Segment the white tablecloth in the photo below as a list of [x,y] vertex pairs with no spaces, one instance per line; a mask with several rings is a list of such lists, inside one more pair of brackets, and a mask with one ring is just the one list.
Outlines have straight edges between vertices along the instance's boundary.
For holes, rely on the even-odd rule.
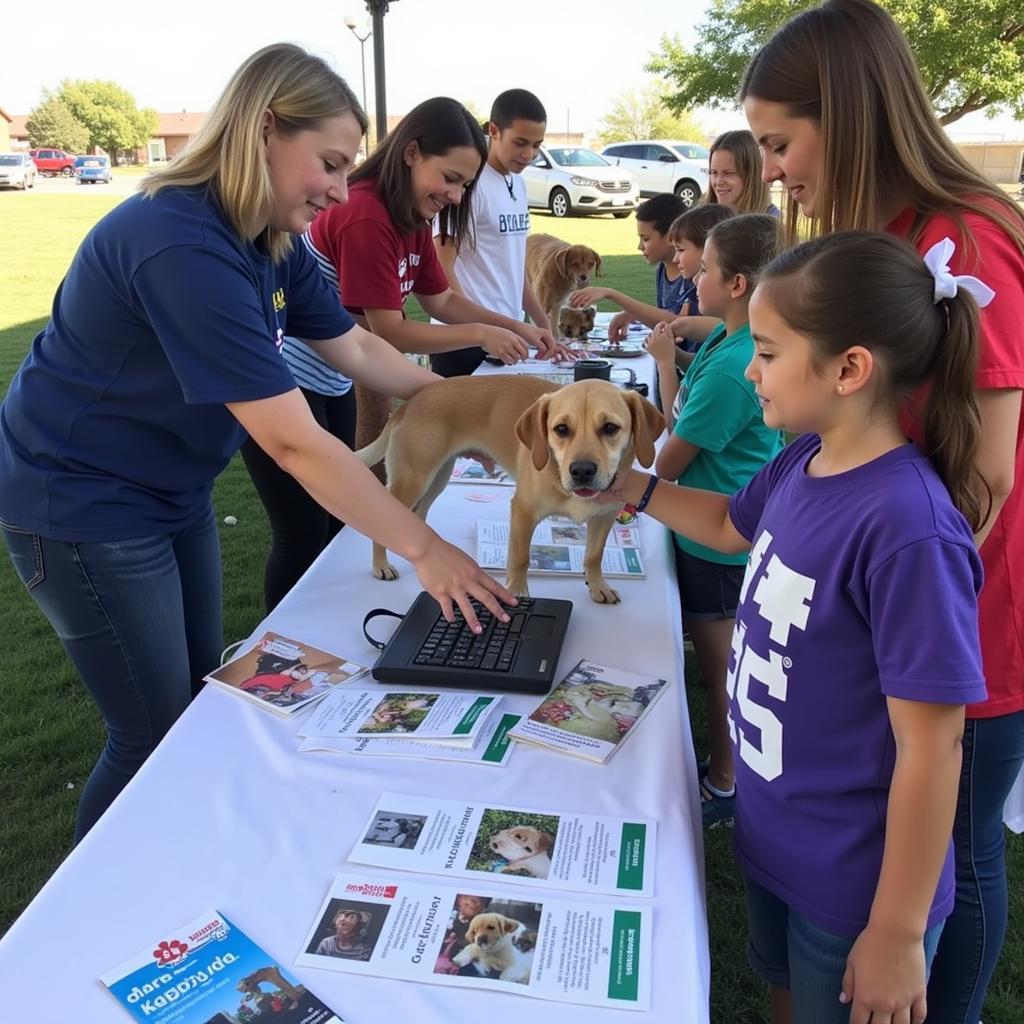
[[[650,1020],[679,1024],[708,1021],[709,969],[701,830],[692,746],[683,687],[679,608],[667,533],[650,519],[641,528],[647,579],[616,582],[624,601],[615,607],[591,603],[582,579],[531,578],[534,595],[570,597],[576,605],[559,669],[561,675],[582,657],[664,676],[674,684],[639,731],[605,767],[519,746],[504,769],[427,761],[297,753],[296,726],[215,687],[206,687],[91,833],[65,861],[0,943],[1,1017],[11,1021],[113,1021],[127,1018],[97,980],[99,975],[210,906],[221,910],[348,1021],[364,1024],[386,1020],[441,1024],[463,1021],[546,1021],[575,1024],[628,1019],[628,1013],[544,1002],[516,996],[291,968],[334,874],[345,867],[347,854],[381,790],[393,790],[547,809],[649,817],[659,820]],[[269,628],[370,665],[376,654],[360,633],[363,614],[374,606],[404,610],[419,589],[412,568],[398,560],[402,579],[386,583],[371,579],[369,540],[346,528],[253,636]],[[473,551],[476,519],[503,517],[511,489],[450,486],[431,510],[430,523],[449,539]],[[512,710],[527,711],[538,698],[507,698]],[[491,504],[467,499],[486,490],[499,495]]]

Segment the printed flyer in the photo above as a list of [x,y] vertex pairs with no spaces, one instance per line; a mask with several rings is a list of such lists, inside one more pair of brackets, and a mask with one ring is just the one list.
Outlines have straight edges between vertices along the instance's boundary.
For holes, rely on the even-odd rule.
[[[541,574],[583,575],[586,537],[586,526],[570,521],[549,521],[537,525],[530,544],[529,572]],[[602,572],[606,577],[640,578],[646,576],[635,528],[615,526],[610,532],[602,556]],[[477,561],[482,568],[493,570],[505,569],[507,562],[510,525],[507,521],[477,520]]]
[[392,756],[467,762],[487,766],[501,767],[506,764],[514,747],[509,735],[510,730],[520,723],[522,716],[513,714],[491,715],[470,747],[457,747],[447,743],[397,737],[377,738],[308,737],[300,741],[298,751],[321,751],[353,754],[363,756]]
[[631,736],[667,687],[667,680],[631,671],[581,660],[528,717],[512,730],[512,738],[521,742],[603,763],[610,759],[624,740]]
[[456,888],[447,884],[340,873],[335,879],[297,958],[298,966],[519,994],[547,1000],[642,1011],[650,1007],[651,913],[648,906],[612,903],[604,904],[522,893],[522,900],[482,887]]
[[160,939],[99,979],[135,1020],[179,1024],[339,1024],[343,1020],[286,972],[251,939],[214,909]]
[[323,697],[341,684],[349,682],[368,671],[365,667],[305,643],[268,631],[253,646],[205,677],[206,681],[214,683],[276,714],[289,717]]
[[470,747],[490,716],[500,706],[501,696],[460,693],[437,693],[367,690],[346,690],[336,692],[320,703],[299,730],[299,735],[306,737],[370,737],[403,736],[409,738],[459,742],[461,746]]
[[450,477],[450,483],[472,483],[476,484],[487,483],[505,486],[514,486],[516,481],[503,469],[496,464],[492,472],[475,459],[467,457],[457,458]]
[[[585,814],[553,813],[481,803],[446,800],[403,794],[383,793],[349,856],[349,861],[386,868],[482,880],[487,877],[537,888],[623,895],[652,896],[655,858],[656,822],[644,819],[628,820]],[[395,821],[405,822],[404,839],[395,837]]]

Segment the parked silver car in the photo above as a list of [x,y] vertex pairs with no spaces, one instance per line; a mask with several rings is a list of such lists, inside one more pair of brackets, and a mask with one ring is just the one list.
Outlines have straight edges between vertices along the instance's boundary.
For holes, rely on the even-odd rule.
[[35,164],[30,155],[26,153],[0,153],[0,188],[8,187],[26,190],[35,186],[38,171]]
[[608,162],[628,170],[638,178],[641,195],[648,196],[672,191],[681,198],[686,206],[693,206],[707,190],[709,178],[709,149],[697,143],[674,140],[638,140],[609,145],[601,152]]
[[619,218],[628,216],[639,202],[639,192],[636,178],[630,173],[611,166],[597,153],[582,147],[541,147],[538,155],[522,173],[521,177],[526,187],[528,206],[535,208],[548,208],[555,217],[586,213],[610,213]]

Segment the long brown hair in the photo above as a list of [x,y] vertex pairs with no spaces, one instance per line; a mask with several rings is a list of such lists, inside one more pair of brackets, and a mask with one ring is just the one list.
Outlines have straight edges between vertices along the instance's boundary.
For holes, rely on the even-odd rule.
[[322,60],[291,43],[272,44],[254,53],[239,67],[186,148],[166,166],[145,176],[139,189],[150,198],[166,187],[211,187],[226,218],[240,237],[252,241],[262,238],[273,261],[280,261],[291,249],[292,235],[267,226],[275,198],[263,143],[263,115],[269,109],[274,116],[276,131],[287,137],[304,130],[317,130],[325,119],[351,112],[365,135],[367,118],[348,84]]
[[974,465],[982,434],[975,381],[980,343],[979,312],[974,299],[962,290],[953,298],[934,302],[935,279],[915,249],[909,243],[881,232],[844,231],[818,237],[781,253],[763,273],[759,291],[788,326],[809,340],[817,363],[833,357],[856,345],[871,351],[880,375],[879,399],[897,409],[925,385],[930,385],[923,414],[925,451],[950,493],[953,502],[976,532],[989,515],[992,493]]
[[[709,153],[709,169],[711,158],[716,151],[724,150],[733,156],[737,172],[744,182],[739,198],[733,206],[734,212],[739,214],[767,212],[771,204],[770,189],[762,177],[762,162],[761,153],[753,134],[748,130],[734,130],[721,133],[711,145]],[[709,187],[703,201],[707,205],[720,203],[713,187]]]
[[[915,242],[927,218],[940,212],[951,217],[972,247],[975,260],[978,252],[962,215],[970,211],[997,223],[1024,253],[1024,217],[1009,198],[971,166],[947,137],[936,117],[906,39],[890,15],[871,0],[827,0],[791,19],[759,50],[746,69],[740,92],[741,101],[750,97],[784,105],[790,117],[812,119],[820,125],[823,154],[812,234],[851,229],[881,230],[886,199],[895,191],[905,195],[917,214],[910,237]],[[787,204],[787,240],[796,241],[799,212],[795,203]]]
[[[415,106],[380,143],[371,155],[349,177],[350,182],[371,178],[377,178],[377,191],[387,207],[392,221],[400,233],[410,233],[422,227],[424,222],[412,207],[410,167],[405,163],[405,152],[411,142],[415,142],[424,156],[444,155],[458,147],[475,148],[480,157],[481,167],[487,157],[486,140],[481,127],[461,103],[448,97],[435,97]],[[472,245],[472,205],[468,191],[461,204],[446,206],[439,212],[442,242],[452,240],[458,250],[465,239]]]

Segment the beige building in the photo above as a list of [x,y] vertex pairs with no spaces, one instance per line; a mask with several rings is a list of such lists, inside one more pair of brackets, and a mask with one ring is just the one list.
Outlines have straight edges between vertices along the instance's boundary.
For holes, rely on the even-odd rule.
[[998,142],[990,141],[960,142],[956,144],[959,150],[974,167],[995,183],[1000,184],[1017,184],[1024,170],[1024,140]]

